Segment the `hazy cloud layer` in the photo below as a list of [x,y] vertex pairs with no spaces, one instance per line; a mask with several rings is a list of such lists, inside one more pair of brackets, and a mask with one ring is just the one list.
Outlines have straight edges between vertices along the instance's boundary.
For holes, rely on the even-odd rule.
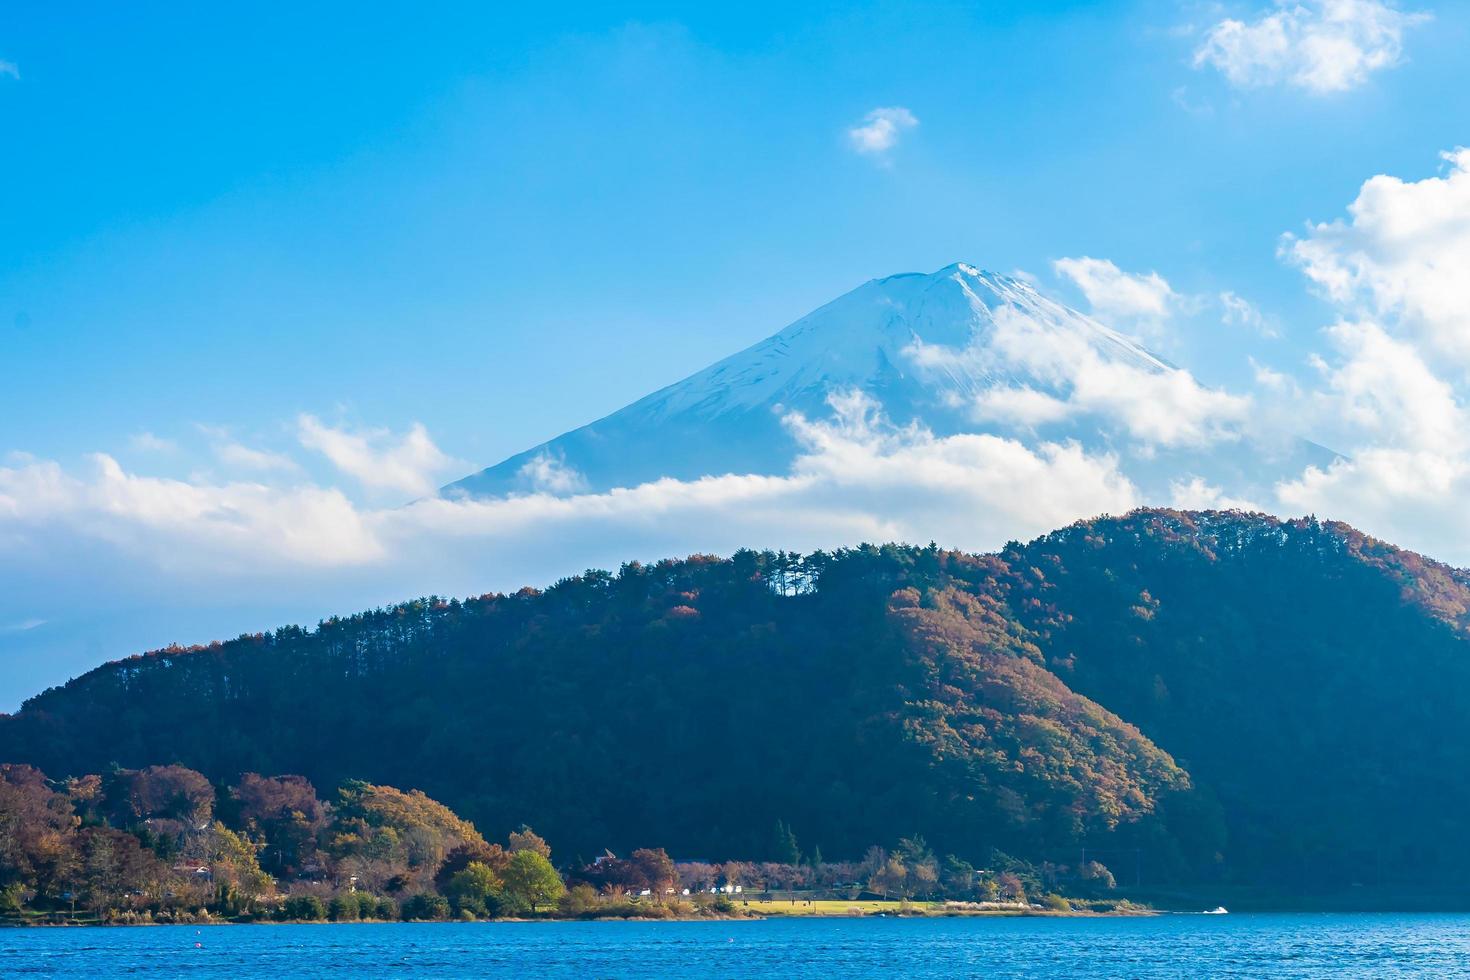
[[[98,454],[89,470],[70,474],[54,461],[20,458],[0,468],[0,533],[13,549],[44,546],[55,536],[74,536],[128,549],[145,565],[195,576],[221,561],[268,576],[286,565],[336,567],[434,558],[458,550],[473,552],[503,539],[544,535],[549,542],[572,530],[595,537],[599,523],[635,528],[674,521],[687,548],[709,547],[706,528],[752,526],[761,541],[832,545],[873,537],[923,540],[938,535],[980,547],[1019,533],[1033,533],[1100,510],[1124,510],[1138,503],[1137,493],[1110,456],[1089,455],[1076,446],[1043,443],[1031,448],[1013,440],[975,434],[940,438],[918,427],[895,428],[876,403],[856,392],[834,397],[829,419],[787,418],[800,450],[788,475],[733,475],[690,481],[665,480],[599,494],[536,493],[492,500],[424,499],[403,507],[367,507],[335,487],[238,482],[208,483],[149,477],[126,471],[113,457]],[[744,532],[721,537],[721,543],[740,543]],[[574,480],[563,464],[562,479]]]

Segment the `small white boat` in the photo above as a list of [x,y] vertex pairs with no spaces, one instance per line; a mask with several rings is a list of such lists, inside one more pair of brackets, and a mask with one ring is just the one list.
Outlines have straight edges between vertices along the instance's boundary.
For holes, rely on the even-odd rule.
[[1223,906],[1218,906],[1215,908],[1204,912],[1201,914],[1218,915],[1228,914],[1228,910]]

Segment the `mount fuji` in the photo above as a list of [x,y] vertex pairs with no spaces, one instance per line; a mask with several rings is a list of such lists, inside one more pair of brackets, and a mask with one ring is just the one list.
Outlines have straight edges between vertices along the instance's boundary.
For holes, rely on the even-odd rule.
[[756,344],[590,424],[563,434],[443,488],[446,498],[493,497],[539,492],[563,495],[635,486],[663,478],[687,480],[722,474],[784,474],[804,449],[790,422],[832,417],[840,400],[861,397],[892,427],[918,427],[938,437],[977,432],[1028,441],[1077,442],[1088,452],[1113,454],[1147,500],[1166,501],[1177,486],[1199,479],[1238,498],[1265,498],[1276,481],[1336,458],[1331,451],[1297,438],[1267,439],[1248,431],[1249,400],[1205,385],[1129,337],[1047,297],[1026,282],[958,262],[931,274],[901,274],[869,281]]

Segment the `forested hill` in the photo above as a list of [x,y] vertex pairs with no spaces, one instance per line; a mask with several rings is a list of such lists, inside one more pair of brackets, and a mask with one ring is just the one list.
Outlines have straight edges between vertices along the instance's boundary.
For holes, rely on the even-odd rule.
[[869,842],[920,833],[940,851],[979,857],[995,848],[1035,860],[1076,856],[1081,846],[1152,881],[1233,878],[1307,888],[1400,880],[1466,882],[1470,850],[1460,845],[1470,808],[1470,593],[1462,573],[1365,537],[1344,525],[1215,512],[1142,511],[1078,524],[989,556],[890,545],[802,556],[747,552],[587,573],[548,588],[458,602],[434,599],[196,649],[160,651],[103,666],[0,717],[0,761],[31,763],[54,775],[175,761],[227,781],[244,772],[299,772],[325,786],[349,776],[422,789],[493,834],[529,821],[568,854],[661,841],[676,855],[764,856],[776,820],[829,857],[856,856]]

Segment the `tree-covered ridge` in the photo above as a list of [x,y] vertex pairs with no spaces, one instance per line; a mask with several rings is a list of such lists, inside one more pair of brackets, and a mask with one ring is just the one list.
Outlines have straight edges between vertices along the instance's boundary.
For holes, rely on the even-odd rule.
[[[1208,561],[1248,560],[1274,554],[1277,560],[1298,559],[1325,566],[1345,558],[1355,559],[1398,587],[1402,599],[1463,631],[1470,630],[1470,573],[1369,536],[1342,522],[1302,518],[1285,520],[1264,514],[1221,511],[1193,512],[1145,508],[1123,517],[1082,521],[1044,536],[1024,547],[1012,544],[1002,553],[1013,560],[1023,551],[1031,556],[1045,555],[1050,562],[1063,554],[1079,553],[1082,545],[1116,560],[1119,547],[1156,551],[1156,561],[1194,553]],[[1148,558],[1132,553],[1128,568],[1147,568]]]
[[553,587],[460,602],[429,599],[322,624],[315,632],[291,628],[190,651],[164,651],[112,664],[32,700],[5,728],[12,754],[64,772],[84,765],[175,756],[209,774],[300,768],[314,781],[333,783],[360,771],[387,784],[414,782],[485,826],[526,818],[581,851],[657,838],[682,853],[760,854],[764,827],[785,818],[834,855],[856,855],[873,841],[924,828],[947,848],[966,853],[1068,848],[1086,834],[1103,834],[1150,811],[1159,795],[1188,785],[1170,759],[1123,722],[1046,674],[1039,651],[1001,613],[944,590],[953,553],[888,546],[805,557],[743,552],[728,560],[702,557],[577,576]]
[[577,854],[659,840],[677,854],[761,855],[771,847],[763,829],[781,820],[828,855],[853,859],[873,841],[921,833],[946,853],[983,854],[994,848],[1040,860],[1087,849],[1129,855],[1155,879],[1213,876],[1351,882],[1430,874],[1453,880],[1470,862],[1449,852],[1470,798],[1463,776],[1470,757],[1465,575],[1335,524],[1233,513],[1150,511],[1083,522],[989,556],[891,545],[801,556],[750,552],[588,572],[548,588],[460,601],[432,599],[190,650],[166,650],[110,664],[34,698],[0,725],[4,757],[71,774],[174,757],[218,780],[246,771],[298,771],[322,785],[361,774],[381,784],[419,786],[484,828],[532,822]]
[[[1463,574],[1335,523],[1213,513],[1189,514],[1165,511],[1080,524],[1004,553],[1010,609],[1039,636],[1052,668],[1074,689],[1107,705],[1175,755],[1218,808],[1225,856],[1239,874],[1279,876],[1295,884],[1346,884],[1426,878],[1452,882],[1467,869],[1457,846],[1470,799],[1470,657],[1464,613],[1470,601]],[[1207,859],[1202,842],[1195,863]]]

